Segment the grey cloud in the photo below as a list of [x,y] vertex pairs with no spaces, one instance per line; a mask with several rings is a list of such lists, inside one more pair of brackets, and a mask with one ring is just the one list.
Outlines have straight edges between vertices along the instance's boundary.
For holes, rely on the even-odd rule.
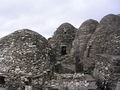
[[78,28],[82,22],[86,20],[86,19],[90,19],[90,18],[99,20],[105,15],[111,13],[115,14],[119,14],[120,13],[120,9],[119,5],[120,1],[118,0],[0,0],[0,26],[1,24],[0,31],[0,37],[10,33],[18,29],[26,28],[34,30],[46,37],[49,38],[60,24],[65,22],[69,22]]

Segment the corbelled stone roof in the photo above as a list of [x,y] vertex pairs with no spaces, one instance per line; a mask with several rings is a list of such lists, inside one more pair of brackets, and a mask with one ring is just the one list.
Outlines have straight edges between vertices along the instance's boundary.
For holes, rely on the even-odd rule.
[[48,44],[47,40],[44,37],[37,33],[33,31],[26,29],[22,29],[24,30],[19,30],[0,39],[0,72],[3,73],[9,74],[9,73],[14,74],[18,74],[18,73],[23,74],[34,75],[32,76],[38,75],[42,72],[49,68],[50,68],[50,58],[49,54],[51,49]]
[[[73,59],[71,59],[71,57],[69,55],[72,47],[72,43],[75,37],[77,29],[72,25],[68,23],[64,23],[60,25],[55,32],[52,38],[48,40],[50,41],[49,42],[54,50],[55,50],[56,54],[56,61],[61,61],[61,62],[63,69],[60,70],[64,73],[68,72],[66,71],[71,72],[72,71],[71,68],[73,69],[71,66],[69,69],[69,65],[70,67],[72,63],[73,65]],[[66,48],[66,55],[62,55],[61,53],[62,49],[62,46],[65,46]],[[68,68],[64,69],[66,68],[63,66],[68,66]],[[70,62],[69,64],[67,63]]]
[[93,45],[92,46],[90,54],[94,56],[95,54],[102,53],[114,55],[119,55],[120,51],[119,53],[120,49],[119,51],[119,43],[120,45],[119,41],[120,37],[119,39],[120,33],[120,17],[116,15],[110,14],[104,17],[103,18],[100,22],[100,23],[97,28],[95,32],[92,36],[91,41],[90,39],[89,44]]
[[[76,64],[78,68],[75,69],[80,69],[80,65],[81,67],[83,65],[84,67],[84,59],[83,61],[84,53],[85,52],[89,39],[90,41],[91,36],[94,32],[97,26],[98,26],[98,22],[96,20],[91,19],[87,20],[84,22],[82,24],[79,29],[77,33],[77,36],[76,36],[74,41],[73,42],[72,52],[75,58]],[[81,66],[80,64],[81,62]]]
[[92,19],[89,19],[84,22],[82,24],[79,28],[78,33],[79,34],[81,34],[78,36],[88,34],[92,34],[95,30],[98,24],[98,22],[97,21]]
[[64,23],[60,25],[55,32],[54,35],[59,34],[64,34],[64,32],[66,32],[70,34],[73,32],[74,34],[75,27],[69,23]]
[[[104,17],[103,17],[92,36],[87,45],[86,54],[84,55],[84,59],[86,62],[86,66],[90,65],[91,66],[87,68],[89,69],[91,67],[95,67],[92,69],[91,70],[95,69],[94,73],[96,78],[97,76],[97,79],[101,79],[101,77],[104,81],[107,77],[107,80],[111,82],[112,84],[116,82],[113,81],[111,80],[115,80],[117,81],[119,78],[119,76],[117,76],[116,77],[116,72],[119,75],[119,70],[120,66],[116,64],[114,64],[115,61],[119,61],[118,60],[114,60],[116,56],[119,56],[120,54],[120,17],[117,15],[110,14],[108,15]],[[109,57],[114,57],[114,59],[113,59]],[[112,87],[110,84],[109,87]],[[113,90],[115,90],[114,88]],[[108,75],[110,76],[107,76]]]

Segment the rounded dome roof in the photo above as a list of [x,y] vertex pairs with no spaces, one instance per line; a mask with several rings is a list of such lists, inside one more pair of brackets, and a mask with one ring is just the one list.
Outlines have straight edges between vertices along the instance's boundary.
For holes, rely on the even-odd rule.
[[99,23],[95,20],[91,19],[86,20],[85,22],[83,22],[78,31],[74,41],[73,40],[73,44],[72,49],[73,47],[72,51],[71,51],[73,56],[75,57],[79,57],[80,58],[78,62],[81,63],[83,63],[84,62],[83,57],[84,59],[84,54],[88,43],[91,37]]
[[58,28],[69,27],[73,27],[73,25],[71,25],[71,24],[66,22],[66,23],[61,24]]
[[0,72],[3,73],[13,73],[11,72],[17,73],[22,72],[20,73],[27,74],[37,75],[39,74],[45,70],[49,68],[50,64],[49,65],[50,61],[49,52],[51,49],[48,44],[47,40],[44,37],[37,33],[33,31],[26,29],[22,29],[24,30],[19,30],[0,39]]
[[89,19],[84,22],[82,24],[79,28],[78,33],[78,34],[82,35],[80,34],[92,34],[95,30],[97,26],[99,23],[97,21],[92,19]]
[[55,46],[60,46],[62,44],[68,45],[69,44],[70,46],[75,37],[77,29],[75,27],[68,23],[64,23],[60,25],[54,33],[53,37],[49,40],[49,42],[53,48],[54,46],[57,47]]
[[64,34],[64,32],[69,32],[67,33],[71,34],[71,32],[75,32],[75,30],[76,30],[74,26],[69,23],[64,23],[60,25],[55,32],[55,36],[57,34]]
[[103,18],[100,22],[100,23],[95,31],[95,32],[92,36],[87,46],[88,48],[89,46],[91,50],[90,51],[90,57],[88,58],[91,58],[95,60],[99,60],[97,59],[96,58],[97,54],[101,54],[116,55],[120,55],[120,46],[119,48],[120,44],[120,17],[116,15],[110,14],[104,17]]
[[[120,78],[116,76],[111,73],[112,72],[120,71],[115,67],[116,65],[112,63],[114,62],[113,58],[116,59],[116,57],[120,56],[120,17],[116,15],[110,14],[108,15],[104,17],[103,18],[100,22],[100,23],[95,31],[92,36],[87,46],[85,57],[84,56],[85,65],[89,71],[90,66],[91,67],[95,67],[94,76],[95,77],[100,79],[102,76],[99,77],[98,75],[102,75],[103,74],[100,74],[104,72],[100,72],[105,70],[106,69],[102,67],[106,67],[108,68],[104,76],[109,73],[110,78],[112,78],[114,80],[118,80],[116,79]],[[111,82],[112,80],[110,79],[110,82],[113,83],[114,82]],[[91,72],[93,70],[92,68]],[[116,60],[115,61],[116,63]],[[99,74],[96,74],[97,73]]]
[[109,14],[105,16],[101,19],[100,24],[108,26],[107,25],[111,26],[110,25],[117,27],[115,26],[119,26],[120,21],[119,20],[120,17],[117,15],[111,14]]

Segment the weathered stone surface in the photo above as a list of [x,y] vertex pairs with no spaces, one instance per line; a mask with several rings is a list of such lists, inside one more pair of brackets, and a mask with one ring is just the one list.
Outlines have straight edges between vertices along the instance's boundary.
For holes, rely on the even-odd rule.
[[[102,53],[106,54],[115,55],[119,55],[119,39],[120,25],[119,27],[120,23],[120,18],[119,16],[110,14],[110,15],[105,16],[100,22],[100,23],[95,32],[92,36],[90,40],[88,45],[87,46],[86,55],[84,56],[88,59],[90,58],[94,59],[93,61],[97,60],[95,58],[95,56],[98,54],[104,54]],[[89,51],[90,48],[90,52],[88,54],[87,51]],[[89,54],[89,57],[86,56]]]
[[52,48],[56,49],[56,54],[57,56],[61,56],[61,46],[66,46],[67,48],[66,54],[67,52],[67,54],[70,53],[71,45],[72,45],[72,41],[73,41],[75,37],[76,29],[75,27],[68,23],[63,23],[63,25],[62,23],[54,33],[53,37],[49,40],[50,45],[51,43]]
[[[60,90],[96,90],[97,86],[96,85],[95,79],[91,76],[87,74],[79,73],[76,73],[72,74],[57,74],[54,76],[59,77],[55,80],[51,80],[50,85],[51,83],[52,88],[58,88]],[[66,89],[67,88],[69,89]]]
[[[7,76],[9,84],[20,84],[22,83],[22,79],[26,79],[23,77],[31,77],[33,78],[41,75],[41,74],[49,69],[51,69],[50,60],[51,62],[50,54],[51,56],[51,50],[50,46],[45,38],[39,34],[33,31],[26,29],[22,29],[24,30],[20,30],[16,31],[13,33],[0,39],[0,73],[3,73],[0,75],[4,75]],[[37,83],[39,82],[34,82]]]
[[69,90],[79,89],[86,90],[90,89],[105,90],[120,90],[120,15],[110,14],[102,18],[99,24],[96,20],[88,19],[90,20],[85,21],[80,27],[78,31],[75,27],[68,23],[65,23],[59,26],[55,32],[52,38],[49,38],[48,41],[42,36],[35,32],[27,29],[19,30],[7,36],[0,39],[0,89],[11,90],[25,90],[29,88],[35,90],[48,89],[52,88],[62,90],[66,90],[71,89]]
[[[66,69],[63,67],[67,65],[67,62],[69,62],[68,66],[70,66],[69,63],[70,65],[70,61],[72,65],[74,61],[71,61],[70,57],[72,56],[69,55],[72,47],[72,43],[75,37],[75,36],[77,29],[75,27],[68,23],[64,23],[62,24],[61,24],[55,32],[52,38],[50,40],[49,38],[49,43],[50,43],[52,48],[56,51],[56,60],[60,62],[62,65],[61,72],[65,72],[65,70],[67,74],[67,70],[69,72],[74,72],[72,71],[71,71],[69,67],[67,68],[66,66]],[[72,66],[71,69],[73,70]]]
[[[117,15],[110,14],[104,17],[103,18],[100,22],[100,23],[89,41],[84,57],[84,61],[86,62],[86,67],[87,69],[91,67],[94,67],[95,65],[95,69],[97,69],[97,72],[96,70],[94,71],[96,74],[96,72],[99,74],[94,75],[98,78],[102,78],[102,80],[107,80],[112,79],[110,78],[115,79],[115,70],[118,70],[117,74],[119,75],[120,74],[119,69],[116,68],[120,68],[120,65],[115,65],[112,63],[116,62],[116,58],[115,57],[120,55],[120,17]],[[115,89],[113,84],[112,90],[116,90]],[[114,81],[117,81],[119,77],[117,76],[116,75],[117,79]],[[119,62],[119,59],[117,59],[117,62]],[[105,75],[110,75],[108,76]],[[114,83],[113,81],[112,84]],[[112,59],[113,58],[115,59]],[[101,67],[98,67],[99,66]]]
[[88,42],[91,37],[91,36],[94,32],[98,24],[99,23],[95,20],[90,19],[86,21],[80,26],[80,27],[77,33],[75,40],[73,42],[73,47],[71,53],[73,53],[73,56],[76,58],[74,58],[76,62],[76,72],[80,72],[82,70],[82,66],[84,66],[84,62],[83,57],[84,57],[84,53],[86,49]]

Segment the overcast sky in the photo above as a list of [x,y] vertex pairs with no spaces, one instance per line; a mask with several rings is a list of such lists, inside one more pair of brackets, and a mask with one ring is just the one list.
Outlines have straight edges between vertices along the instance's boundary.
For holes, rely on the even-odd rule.
[[65,22],[68,22],[75,26],[77,28],[79,27],[82,22],[88,19],[94,19],[99,21],[102,17],[106,15],[111,13],[116,14],[120,14],[120,0],[0,0],[0,37],[2,37],[19,29],[23,29],[25,28],[33,30],[39,33],[47,38],[53,35],[53,33],[57,28],[59,25]]

